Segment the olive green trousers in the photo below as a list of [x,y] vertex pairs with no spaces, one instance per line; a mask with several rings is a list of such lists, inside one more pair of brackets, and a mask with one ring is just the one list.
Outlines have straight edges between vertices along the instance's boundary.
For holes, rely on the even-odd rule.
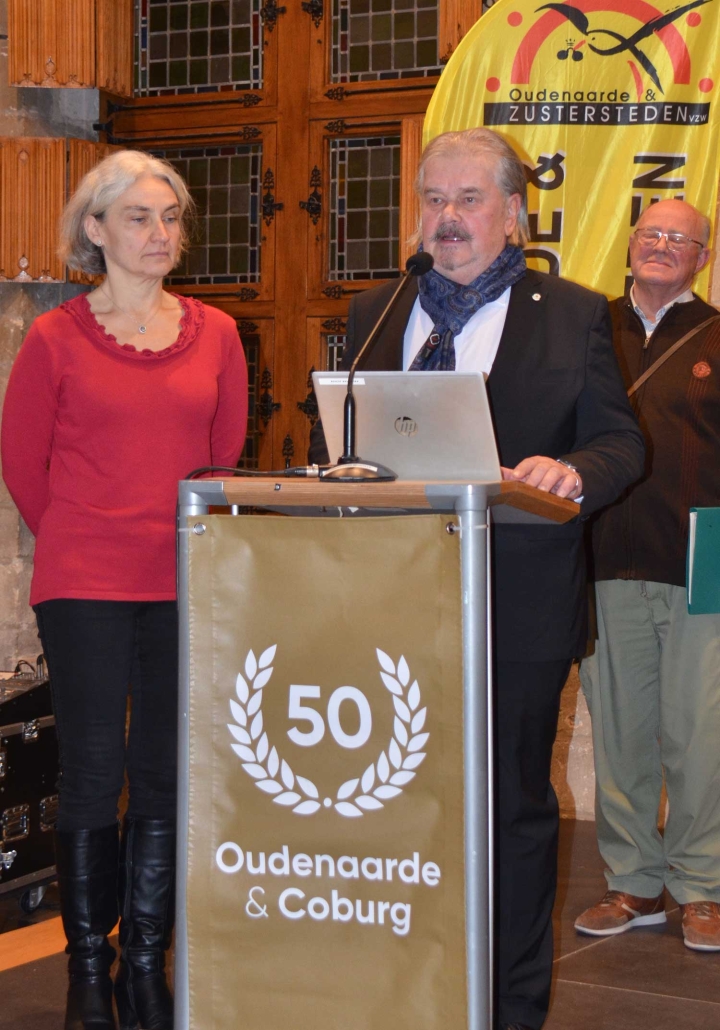
[[[647,581],[613,580],[596,584],[598,631],[595,654],[581,662],[580,679],[591,712],[596,780],[596,821],[599,849],[607,867],[608,887],[646,898],[657,897],[665,887],[679,904],[703,900],[720,901],[720,615],[688,615],[685,588]],[[658,813],[664,779],[669,808],[663,834],[658,830]]]

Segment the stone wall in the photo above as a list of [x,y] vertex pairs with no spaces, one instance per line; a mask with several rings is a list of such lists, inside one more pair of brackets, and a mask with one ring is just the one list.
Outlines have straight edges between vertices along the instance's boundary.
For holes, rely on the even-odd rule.
[[[20,517],[4,485],[0,481],[0,670],[12,669],[20,658],[34,659],[40,651],[33,614],[28,605],[29,586],[32,567],[33,539]],[[7,85],[7,39],[0,41],[0,136],[98,138],[91,127],[98,119],[99,104],[97,90],[12,88]],[[82,287],[66,284],[27,284],[1,283],[0,288],[0,400],[4,396],[10,369],[22,341],[34,318],[82,291]],[[0,0],[0,34],[7,35],[7,1]]]

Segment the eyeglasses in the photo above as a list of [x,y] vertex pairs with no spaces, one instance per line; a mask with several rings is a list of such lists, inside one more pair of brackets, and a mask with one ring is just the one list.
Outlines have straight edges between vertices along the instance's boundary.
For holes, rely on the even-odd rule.
[[661,238],[665,238],[668,250],[672,252],[684,252],[691,244],[695,244],[704,249],[706,245],[681,233],[669,233],[651,229],[641,229],[635,231],[634,236],[638,243],[643,247],[652,248],[656,247]]

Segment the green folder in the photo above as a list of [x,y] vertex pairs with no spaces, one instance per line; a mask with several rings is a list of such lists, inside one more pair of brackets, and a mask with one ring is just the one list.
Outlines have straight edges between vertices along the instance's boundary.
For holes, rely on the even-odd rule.
[[690,508],[687,565],[687,585],[688,613],[693,614],[703,614],[720,613],[720,507]]

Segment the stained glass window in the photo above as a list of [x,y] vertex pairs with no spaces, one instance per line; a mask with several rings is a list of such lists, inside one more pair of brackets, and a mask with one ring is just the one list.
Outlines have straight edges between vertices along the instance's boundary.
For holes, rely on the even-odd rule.
[[327,352],[326,371],[340,371],[342,356],[347,336],[338,334],[327,334],[326,339]]
[[383,279],[397,276],[400,173],[400,136],[384,136],[365,138],[343,138],[330,140],[330,196],[329,279]]
[[439,75],[441,71],[437,47],[439,0],[333,0],[331,80],[335,82],[355,82]]
[[187,183],[197,206],[198,231],[181,263],[168,280],[170,284],[185,285],[250,283],[259,281],[261,266],[261,188],[262,144],[154,151],[157,156],[164,157],[176,167]]
[[263,34],[260,10],[262,0],[136,0],[135,63],[135,82],[137,95],[178,95],[238,89],[261,89],[263,84],[262,52],[263,48]]

